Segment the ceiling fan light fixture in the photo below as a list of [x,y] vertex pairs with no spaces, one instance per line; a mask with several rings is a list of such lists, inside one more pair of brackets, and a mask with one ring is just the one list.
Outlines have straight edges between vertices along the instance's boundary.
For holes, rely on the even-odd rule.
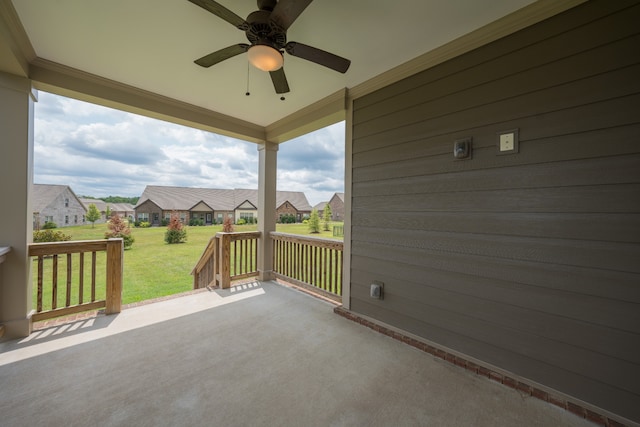
[[265,45],[253,45],[247,52],[249,62],[257,68],[263,71],[275,71],[279,69],[283,66],[283,56],[279,51],[272,47]]

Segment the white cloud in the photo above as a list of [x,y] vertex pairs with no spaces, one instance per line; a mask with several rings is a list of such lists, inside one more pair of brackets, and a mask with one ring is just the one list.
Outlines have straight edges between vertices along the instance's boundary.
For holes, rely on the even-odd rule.
[[[128,196],[139,196],[146,185],[164,185],[221,188],[258,188],[258,152],[255,144],[207,132],[41,92],[35,111],[35,140],[34,171],[36,183],[59,184],[69,185],[78,194],[98,197],[111,195]],[[334,193],[343,191],[344,163],[344,123],[339,123],[313,133],[282,144],[278,153],[278,190],[304,191],[312,205],[329,199]]]

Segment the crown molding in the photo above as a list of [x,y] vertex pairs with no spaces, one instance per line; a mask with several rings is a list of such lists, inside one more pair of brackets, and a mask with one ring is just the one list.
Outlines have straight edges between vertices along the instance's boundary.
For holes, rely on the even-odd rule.
[[326,97],[266,127],[266,135],[267,141],[281,143],[286,141],[322,128],[338,122],[344,120],[346,116],[346,103],[347,89],[341,89]]
[[36,58],[36,54],[16,11],[11,2],[4,0],[0,0],[0,34],[1,38],[0,42],[6,43],[5,48],[4,58],[0,59],[0,65],[7,71],[23,77],[27,77],[29,73],[29,62]]
[[37,57],[31,64],[30,73],[34,86],[38,89],[57,94],[166,121],[188,126],[256,143],[265,141],[265,129],[261,126],[206,109],[89,73]]

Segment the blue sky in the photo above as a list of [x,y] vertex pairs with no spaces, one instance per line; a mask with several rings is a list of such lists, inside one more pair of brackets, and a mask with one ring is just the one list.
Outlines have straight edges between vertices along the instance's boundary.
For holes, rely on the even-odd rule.
[[[219,188],[258,188],[258,159],[257,146],[252,143],[67,98],[40,91],[35,111],[34,183],[69,185],[76,194],[98,197],[109,196],[139,196],[147,185],[162,185]],[[328,201],[334,193],[344,191],[344,121],[282,144],[278,152],[278,190],[303,191],[312,206],[322,201]]]

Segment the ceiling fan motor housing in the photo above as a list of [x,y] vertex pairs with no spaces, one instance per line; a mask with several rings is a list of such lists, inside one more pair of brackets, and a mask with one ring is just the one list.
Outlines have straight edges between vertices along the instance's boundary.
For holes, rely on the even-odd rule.
[[246,21],[249,25],[249,29],[246,32],[246,36],[252,45],[259,44],[267,45],[279,50],[285,47],[286,41],[286,32],[273,28],[270,22],[271,11],[267,10],[259,10],[253,12],[247,16]]

